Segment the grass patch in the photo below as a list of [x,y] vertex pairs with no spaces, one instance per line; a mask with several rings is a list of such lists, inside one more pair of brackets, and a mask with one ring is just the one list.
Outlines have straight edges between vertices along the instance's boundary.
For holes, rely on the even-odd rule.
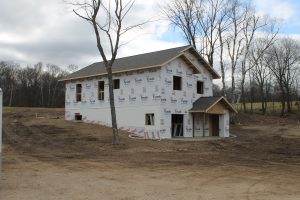
[[16,108],[14,107],[3,107],[3,113],[8,113],[16,111]]
[[[282,107],[281,104],[281,102],[267,102],[267,110],[269,111],[280,112]],[[253,110],[256,110],[257,111],[261,109],[261,102],[254,102],[252,105],[253,106]],[[296,101],[293,101],[292,104],[292,110],[298,110],[298,106],[296,105]],[[239,111],[242,111],[243,109],[243,104],[241,103],[239,103],[238,108]],[[250,110],[251,108],[251,103],[246,103],[246,106],[247,110]]]

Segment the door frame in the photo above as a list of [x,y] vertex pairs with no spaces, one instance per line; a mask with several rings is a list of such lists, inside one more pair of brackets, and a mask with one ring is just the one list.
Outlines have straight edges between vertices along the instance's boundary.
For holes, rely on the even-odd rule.
[[[174,138],[180,137],[184,137],[184,114],[171,114],[171,137]],[[177,119],[173,119],[175,118],[175,115],[180,116],[183,118],[179,121],[183,121],[181,122],[175,122],[175,123],[173,122],[179,120],[177,117]],[[175,127],[178,130],[174,130]],[[173,117],[174,115],[174,118]],[[177,135],[178,134],[180,135]]]
[[210,131],[211,135],[210,133],[211,136],[215,136],[219,137],[220,135],[220,130],[219,121],[220,121],[219,119],[219,115],[215,114],[211,114],[213,115],[210,115]]

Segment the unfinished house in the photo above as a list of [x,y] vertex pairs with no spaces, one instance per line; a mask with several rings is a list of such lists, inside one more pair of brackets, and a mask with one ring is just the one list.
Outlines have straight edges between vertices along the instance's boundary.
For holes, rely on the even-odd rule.
[[[119,128],[138,135],[142,137],[152,139],[156,138],[195,137],[212,136],[229,137],[229,112],[237,112],[224,97],[213,97],[212,87],[214,79],[221,78],[218,74],[191,45],[181,47],[126,57],[117,59],[113,66],[113,84],[117,116],[117,122]],[[64,78],[66,90],[65,115],[65,120],[81,120],[84,122],[111,126],[111,121],[109,100],[108,81],[104,65],[101,61],[90,65]]]

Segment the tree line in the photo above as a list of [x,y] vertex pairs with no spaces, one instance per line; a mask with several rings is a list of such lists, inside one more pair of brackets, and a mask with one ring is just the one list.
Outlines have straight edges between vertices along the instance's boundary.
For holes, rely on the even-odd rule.
[[58,66],[53,64],[48,64],[44,65],[41,61],[37,63],[32,66],[22,67],[17,63],[1,61],[0,64],[0,87],[3,92],[3,105],[6,106],[38,107],[64,107],[65,99],[65,92],[64,83],[58,81],[68,74],[73,70],[77,69],[76,65],[71,65],[65,70]]
[[[282,105],[281,115],[292,111],[291,103],[298,98],[300,53],[300,44],[296,39],[280,37],[277,21],[267,16],[262,16],[257,13],[250,0],[168,0],[162,7],[162,12],[173,25],[181,31],[183,38],[203,55],[212,66],[220,69],[222,79],[220,94],[227,97],[234,104],[241,102],[245,111],[247,111],[246,102],[261,102],[261,109],[264,114],[267,109],[267,103],[270,99],[280,101]],[[64,106],[64,86],[58,80],[74,69],[74,65],[69,66],[67,71],[56,65],[39,63],[22,69],[19,64],[7,62],[0,62],[0,86],[4,92],[4,105],[11,106],[27,106],[60,107]],[[93,4],[88,4],[91,11],[95,11],[93,16],[82,17],[87,21],[92,20],[96,26],[95,32],[97,37],[99,25],[96,21],[98,8],[109,16],[108,17],[111,21],[111,11],[101,7],[98,1],[92,0]],[[119,45],[117,40],[112,52],[113,57],[108,64],[110,69],[116,56]],[[114,29],[110,30],[111,26],[104,24],[101,30],[108,34],[108,41]],[[101,57],[107,60],[100,41],[96,40],[99,48]],[[122,18],[118,18],[120,14],[116,17],[120,20],[116,25],[121,30]],[[134,2],[129,0],[131,6],[126,9],[125,15],[130,10]],[[124,33],[116,31],[118,38]],[[130,26],[130,29],[143,24]],[[75,8],[75,14],[81,16]],[[79,5],[72,3],[75,7]]]
[[169,0],[162,8],[164,14],[174,27],[180,30],[185,40],[202,54],[212,66],[220,68],[222,83],[220,94],[227,97],[231,103],[236,104],[240,102],[243,104],[243,110],[247,112],[246,102],[261,101],[261,110],[264,115],[267,109],[267,103],[270,99],[280,101],[282,106],[281,115],[292,111],[292,100],[296,100],[299,84],[300,46],[299,41],[294,39],[280,36],[277,20],[266,16],[262,16],[257,13],[255,8],[250,1],[238,0]]

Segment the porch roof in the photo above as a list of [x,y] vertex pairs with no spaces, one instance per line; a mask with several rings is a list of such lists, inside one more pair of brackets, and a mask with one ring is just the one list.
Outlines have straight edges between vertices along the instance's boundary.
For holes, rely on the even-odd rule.
[[200,98],[196,100],[193,104],[193,106],[189,111],[189,112],[194,113],[205,113],[218,114],[226,108],[227,109],[231,112],[237,113],[237,110],[223,97],[200,97]]

